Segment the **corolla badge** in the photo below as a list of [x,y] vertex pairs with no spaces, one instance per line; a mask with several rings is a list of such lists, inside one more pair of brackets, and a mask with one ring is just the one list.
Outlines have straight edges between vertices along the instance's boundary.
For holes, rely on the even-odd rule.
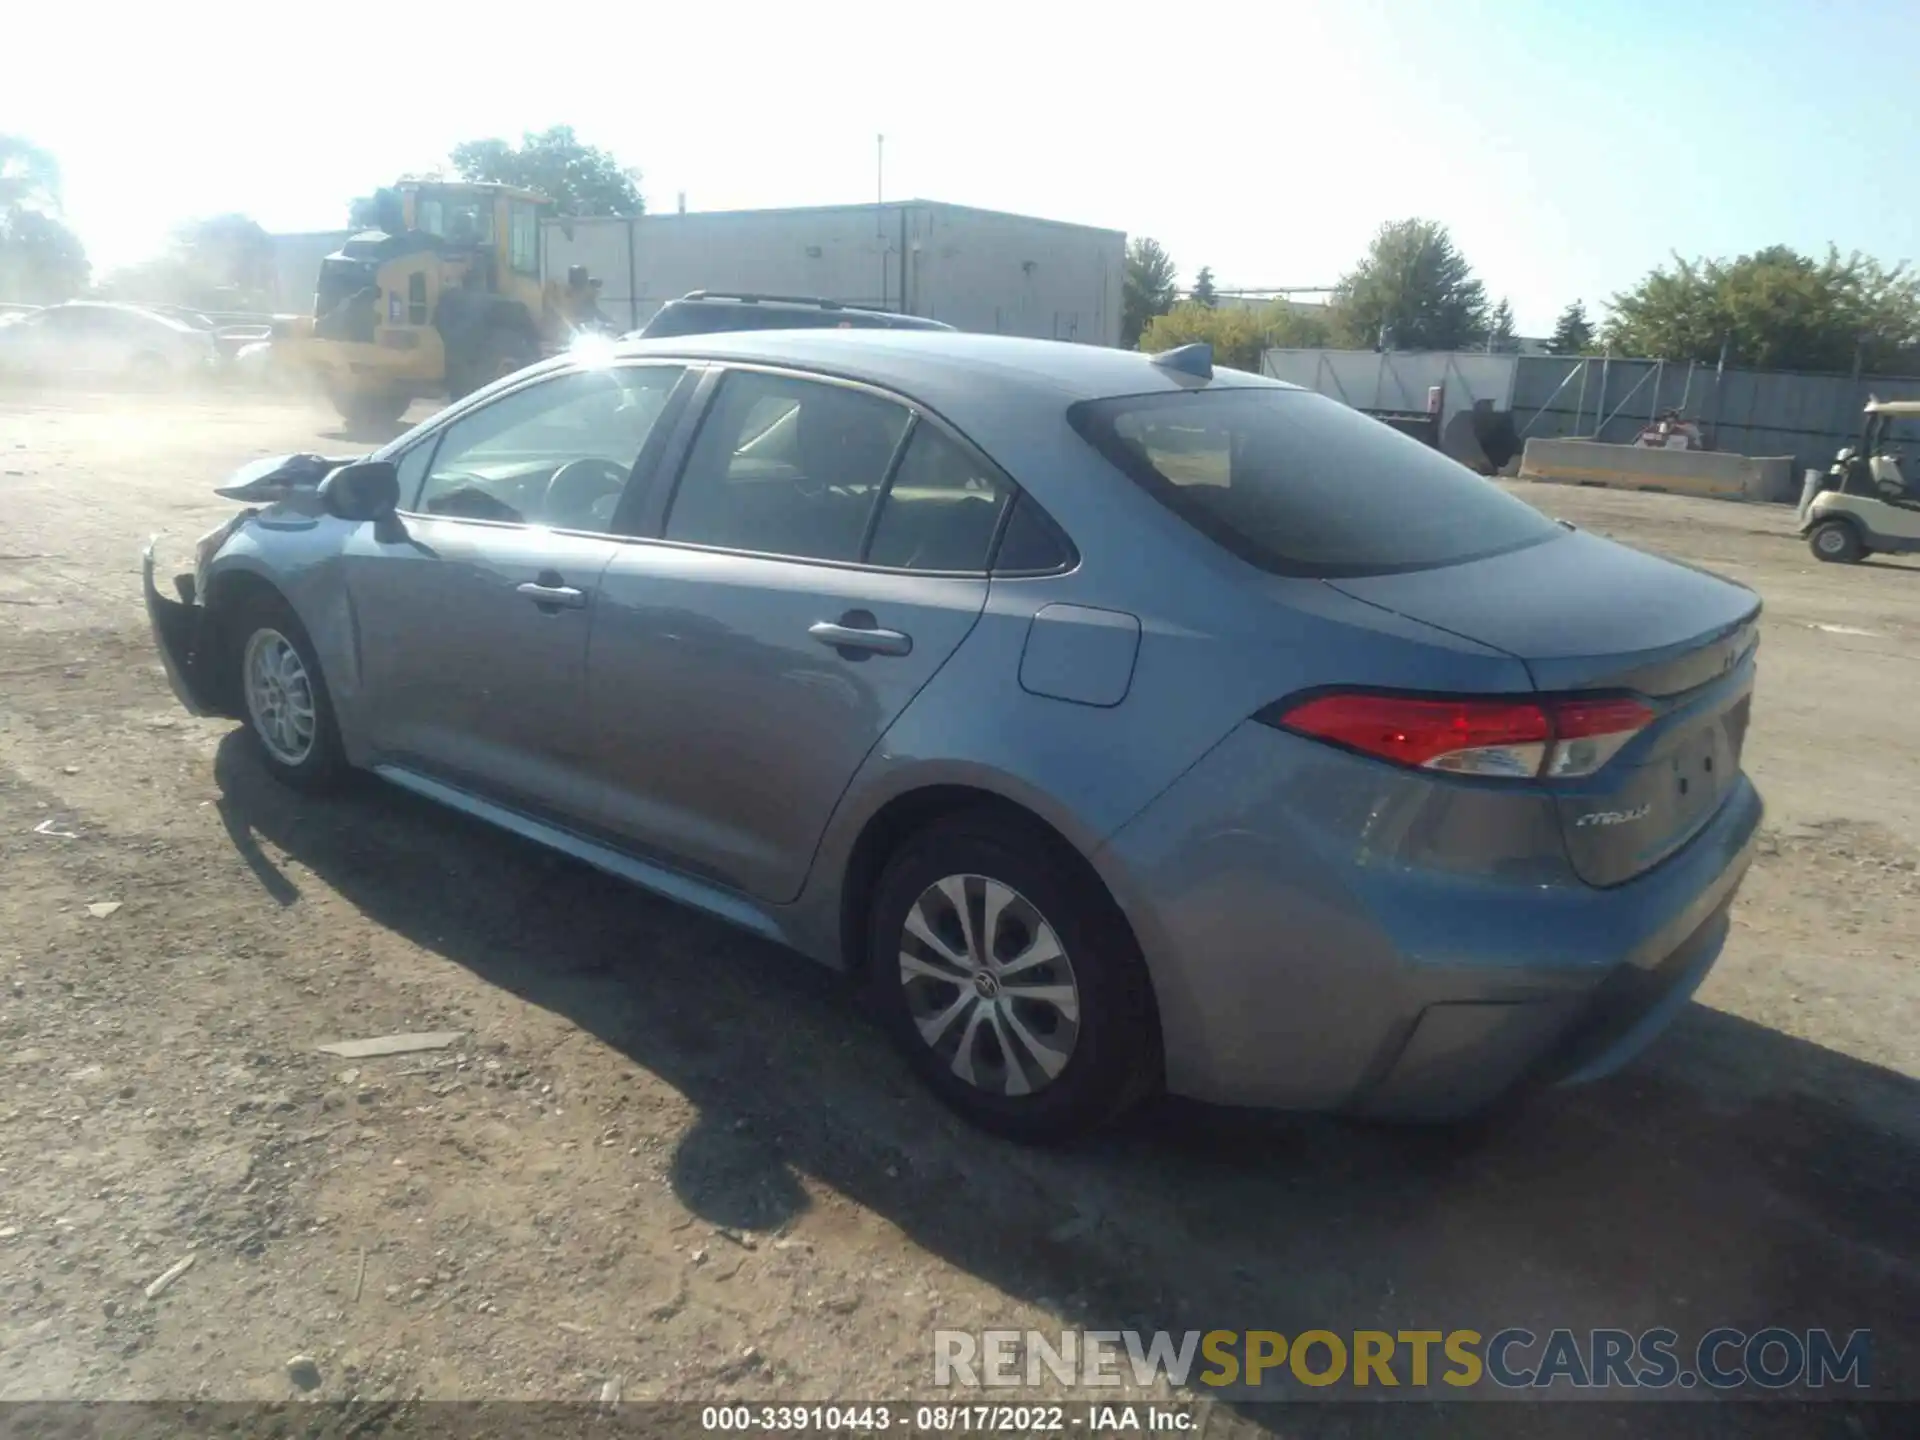
[[1641,820],[1650,814],[1652,807],[1649,802],[1631,810],[1619,811],[1603,811],[1591,812],[1578,818],[1575,823],[1577,828],[1593,826],[1617,826]]

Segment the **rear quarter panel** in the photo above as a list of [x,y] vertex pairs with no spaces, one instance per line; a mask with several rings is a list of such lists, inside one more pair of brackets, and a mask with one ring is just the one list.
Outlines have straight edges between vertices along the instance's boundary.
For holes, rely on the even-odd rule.
[[[1175,520],[1154,508],[1148,527],[1128,537],[1111,516],[1071,531],[1082,550],[1081,564],[1068,574],[993,580],[980,620],[958,650],[892,726],[856,774],[830,820],[799,906],[838,938],[838,898],[850,855],[867,821],[891,800],[924,786],[965,785],[1014,802],[1046,821],[1098,868],[1119,862],[1102,851],[1108,839],[1258,710],[1290,693],[1326,684],[1394,685],[1428,689],[1529,690],[1524,666],[1485,647],[1368,606],[1317,581],[1275,579],[1190,543]],[[1020,679],[1035,614],[1048,606],[1083,606],[1137,619],[1141,637],[1131,680],[1118,704],[1077,703],[1031,692]],[[1121,876],[1107,877],[1124,909],[1133,890]]]

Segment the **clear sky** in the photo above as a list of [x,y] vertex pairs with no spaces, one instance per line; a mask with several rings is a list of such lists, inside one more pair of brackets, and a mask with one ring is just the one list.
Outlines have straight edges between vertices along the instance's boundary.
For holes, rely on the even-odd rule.
[[274,230],[336,228],[351,196],[440,161],[457,141],[565,123],[641,170],[650,207],[708,209],[868,201],[875,193],[875,133],[886,133],[886,192],[1089,222],[1161,239],[1187,276],[1209,264],[1224,287],[1331,284],[1382,221],[1415,215],[1444,221],[1495,297],[1510,296],[1523,333],[1544,333],[1568,300],[1599,304],[1673,252],[1726,255],[1777,242],[1920,261],[1920,0],[1340,0],[1246,4],[743,4],[698,7],[574,0],[550,7],[279,4],[206,0],[126,9],[23,0],[6,19],[0,128],[52,150],[64,168],[67,213],[100,270],[150,254],[184,218],[240,210]]

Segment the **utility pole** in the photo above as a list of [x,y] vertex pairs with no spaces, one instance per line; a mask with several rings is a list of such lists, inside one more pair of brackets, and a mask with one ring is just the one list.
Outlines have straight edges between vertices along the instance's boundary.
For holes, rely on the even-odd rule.
[[876,234],[881,276],[881,309],[886,307],[888,283],[888,253],[885,239],[884,192],[884,134],[876,134]]

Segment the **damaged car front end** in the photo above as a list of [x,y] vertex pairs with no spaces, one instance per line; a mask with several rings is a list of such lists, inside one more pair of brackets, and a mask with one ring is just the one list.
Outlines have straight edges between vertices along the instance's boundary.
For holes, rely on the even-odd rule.
[[359,457],[327,457],[307,452],[270,457],[244,466],[214,492],[246,506],[195,542],[192,570],[174,574],[169,596],[157,582],[156,539],[150,539],[143,552],[143,588],[148,617],[169,683],[177,699],[192,715],[240,718],[238,699],[220,665],[222,652],[217,613],[209,603],[210,581],[216,559],[234,536],[264,515],[282,508],[311,516],[320,512],[324,482],[334,473],[356,462]]

